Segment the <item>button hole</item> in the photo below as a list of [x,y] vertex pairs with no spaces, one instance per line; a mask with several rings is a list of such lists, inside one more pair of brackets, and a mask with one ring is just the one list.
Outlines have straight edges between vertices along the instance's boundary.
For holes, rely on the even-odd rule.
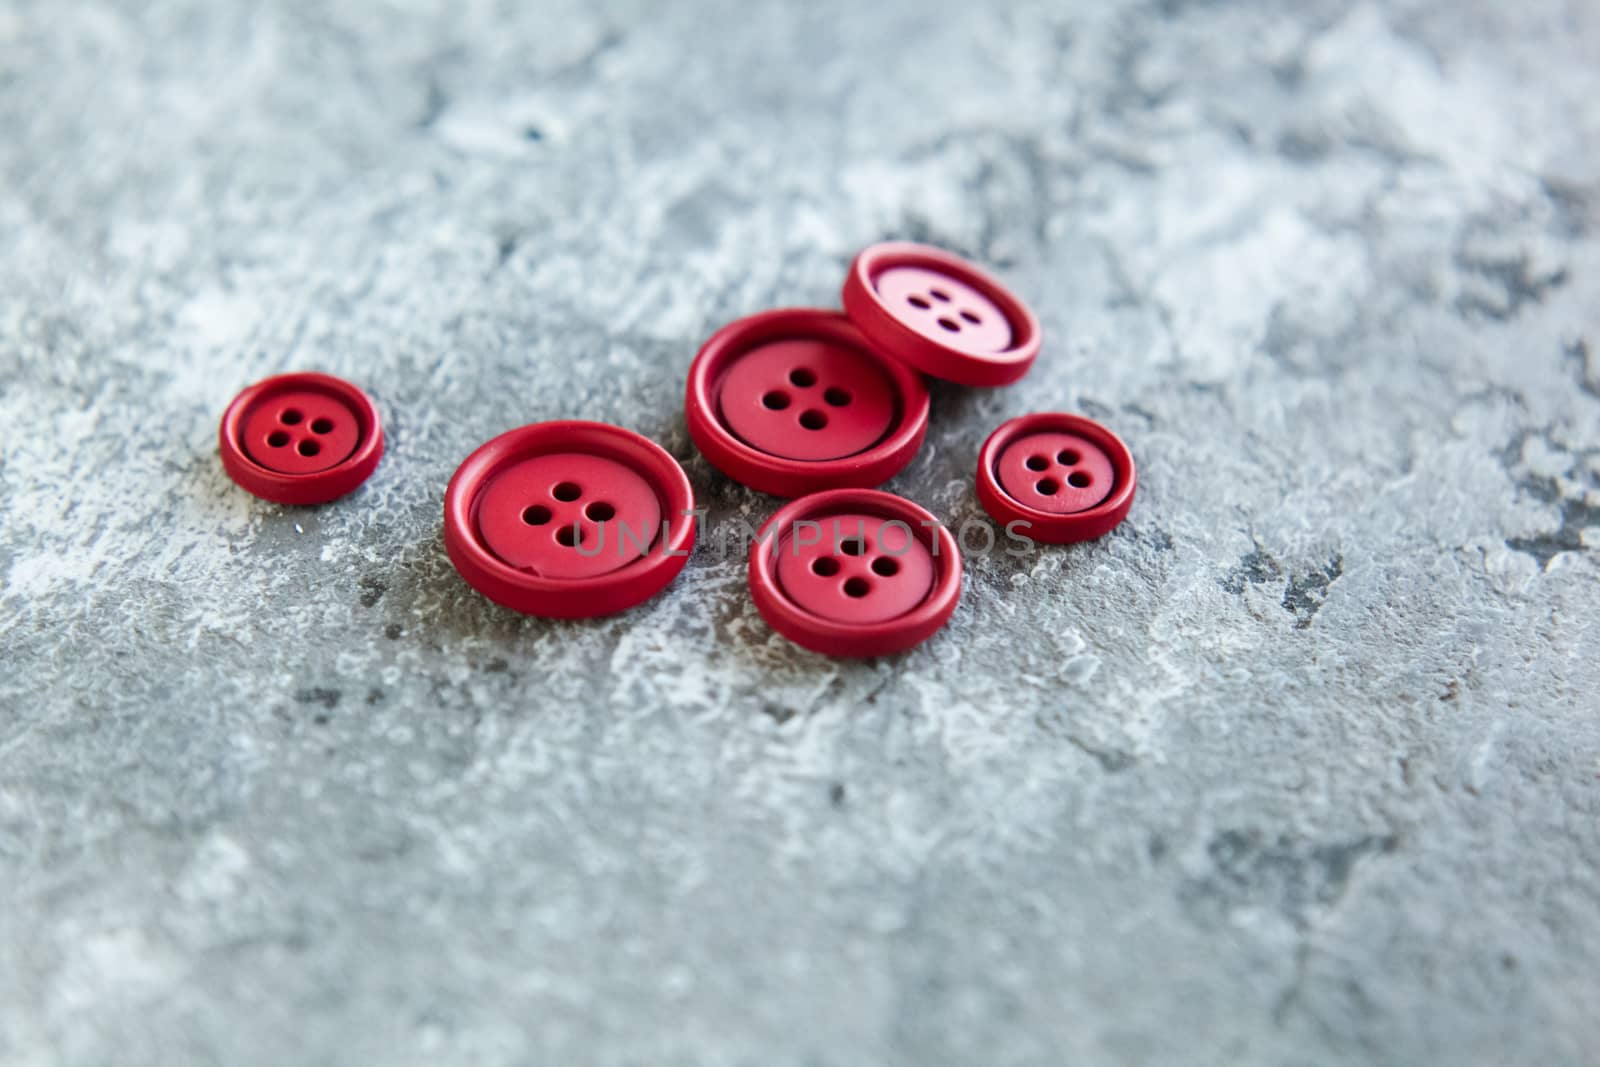
[[787,408],[791,402],[788,394],[778,390],[766,392],[761,401],[765,407],[772,410],[781,410]]
[[548,523],[552,517],[552,513],[550,509],[542,505],[531,505],[522,512],[522,519],[527,525],[538,526]]
[[838,573],[841,567],[837,559],[830,557],[820,557],[812,562],[812,569],[814,573],[822,577],[830,577]]
[[602,522],[607,521],[615,517],[616,511],[615,507],[608,502],[600,501],[595,501],[586,506],[585,513],[588,518],[596,522]]
[[802,413],[799,417],[799,425],[808,430],[817,431],[826,427],[828,422],[827,416],[821,411],[811,409]]
[[908,303],[917,308],[923,310],[928,310],[931,306],[930,302],[924,298],[918,295],[910,295],[907,299]]
[[271,433],[266,439],[269,446],[276,448],[280,448],[288,444],[290,439],[289,434],[282,430],[278,430]]
[[303,418],[302,414],[298,409],[292,408],[287,408],[280,413],[280,421],[286,425],[295,425],[301,422]]
[[790,373],[789,378],[793,385],[802,388],[808,388],[816,383],[816,375],[809,369],[802,367],[793,369]]
[[982,320],[977,314],[969,310],[963,310],[960,312],[961,318],[971,324],[976,325],[981,324]]
[[854,557],[863,555],[866,551],[866,544],[860,539],[853,538],[843,541],[839,546],[839,551],[844,554]]
[[1059,483],[1053,479],[1046,478],[1039,481],[1036,485],[1036,489],[1041,495],[1050,496],[1054,495],[1059,491],[1060,487]]
[[837,387],[831,387],[824,392],[824,399],[828,404],[837,407],[847,406],[851,401],[852,397],[848,391]]
[[582,495],[582,490],[577,484],[569,482],[563,482],[556,485],[552,490],[552,494],[555,499],[566,502],[575,501]]
[[940,288],[932,288],[930,291],[932,296],[939,301],[947,303],[950,302],[951,298],[948,292]]
[[1068,477],[1068,483],[1072,486],[1079,489],[1086,488],[1092,484],[1092,478],[1089,473],[1080,470],[1072,472]]
[[1080,454],[1076,451],[1069,448],[1061,451],[1057,456],[1057,461],[1064,466],[1073,466],[1080,462]]
[[583,541],[582,531],[575,525],[564,525],[556,531],[555,537],[558,543],[565,547],[574,547]]
[[330,420],[326,418],[317,418],[310,423],[310,428],[313,433],[320,434],[326,434],[330,432],[334,429],[334,423]]
[[300,442],[297,447],[299,454],[306,457],[314,457],[321,451],[321,447],[319,443],[313,440],[308,439]]
[[890,577],[898,573],[900,566],[896,560],[887,556],[880,556],[872,561],[871,568],[874,573],[884,577]]
[[942,328],[949,332],[959,332],[962,326],[954,320],[947,317],[940,317],[937,321]]
[[1043,455],[1035,455],[1027,458],[1025,464],[1028,469],[1035,471],[1043,471],[1047,469],[1049,465],[1049,461]]
[[858,576],[848,579],[844,584],[843,589],[846,595],[858,599],[867,596],[871,589],[871,584],[865,579]]

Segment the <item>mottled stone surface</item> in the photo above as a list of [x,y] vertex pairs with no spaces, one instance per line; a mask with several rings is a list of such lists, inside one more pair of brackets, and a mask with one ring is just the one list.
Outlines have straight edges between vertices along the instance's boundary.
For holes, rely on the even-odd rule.
[[[714,5],[23,0],[0,10],[0,1064],[880,1064],[1594,1064],[1600,1051],[1600,9],[1579,0]],[[765,517],[775,502],[730,484],[693,452],[681,416],[682,379],[698,343],[723,321],[776,304],[832,304],[853,250],[886,236],[931,241],[991,264],[1040,312],[1047,348],[1030,378],[995,392],[938,387],[927,447],[891,486],[954,523],[980,515],[970,482],[978,443],[1002,418],[1039,408],[1084,411],[1119,430],[1141,463],[1141,490],[1128,523],[1096,545],[968,559],[963,603],[946,632],[904,657],[850,665],[801,653],[771,633],[749,605],[742,561],[701,552],[665,596],[596,623],[544,623],[494,608],[458,579],[441,550],[441,492],[459,459],[499,430],[556,416],[611,420],[661,440],[685,465],[714,522]],[[241,385],[288,368],[321,368],[362,381],[388,418],[391,450],[363,490],[316,510],[268,506],[232,486],[215,454],[216,418]]]

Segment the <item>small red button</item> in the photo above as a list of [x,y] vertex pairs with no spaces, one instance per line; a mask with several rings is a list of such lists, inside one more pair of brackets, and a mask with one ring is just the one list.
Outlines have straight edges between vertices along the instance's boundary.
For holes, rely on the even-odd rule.
[[1026,374],[1040,349],[1040,327],[1034,314],[999,281],[975,265],[942,250],[910,243],[881,243],[859,252],[847,275],[843,291],[845,311],[870,342],[889,355],[935,377],[967,385],[993,386],[1011,383]]
[[275,376],[244,389],[227,407],[219,428],[219,448],[225,469],[237,484],[261,498],[284,504],[308,505],[330,501],[351,492],[369,477],[383,454],[384,440],[378,412],[366,394],[349,382],[324,374],[305,372]]
[[449,558],[466,581],[490,599],[523,613],[549,617],[589,617],[622,611],[660,592],[682,569],[694,542],[693,493],[682,467],[658,445],[630,431],[594,422],[558,421],[527,426],[498,436],[472,452],[452,477],[445,496],[445,543]]
[[1044,432],[1014,440],[999,457],[996,469],[1000,484],[1012,498],[1037,510],[1058,514],[1070,514],[1089,510],[1108,496],[1114,485],[1113,464],[1105,452],[1093,441],[1075,434]]
[[915,371],[877,355],[848,320],[836,312],[806,309],[784,309],[754,315],[723,327],[702,346],[689,371],[685,411],[692,440],[713,465],[743,484],[778,496],[797,496],[827,488],[876,486],[904,468],[919,448],[926,432],[929,404],[927,390]]
[[1069,543],[1102,536],[1122,521],[1129,511],[1136,487],[1136,468],[1126,445],[1108,429],[1084,417],[1062,413],[1040,413],[1012,419],[993,432],[980,451],[977,478],[978,498],[990,516],[1016,533],[1045,543]]
[[948,621],[960,597],[961,561],[954,537],[923,508],[892,494],[867,489],[842,489],[817,493],[788,503],[766,523],[751,550],[749,578],[753,598],[765,621],[784,636],[810,650],[841,657],[867,657],[903,651],[927,639]]

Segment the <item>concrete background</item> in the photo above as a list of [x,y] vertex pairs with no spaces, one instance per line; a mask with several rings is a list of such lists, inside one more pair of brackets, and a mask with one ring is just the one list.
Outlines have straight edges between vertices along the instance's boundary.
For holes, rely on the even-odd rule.
[[[23,2],[0,10],[0,1064],[63,1064],[1476,1064],[1600,1062],[1600,106],[1600,10],[1576,1],[718,4]],[[695,347],[720,323],[766,306],[833,303],[853,251],[887,236],[932,241],[995,267],[1042,316],[1047,349],[1027,380],[997,392],[937,388],[929,443],[890,487],[955,523],[979,514],[970,481],[978,443],[1003,418],[1036,409],[1081,410],[1121,432],[1142,467],[1129,522],[1098,544],[968,561],[963,605],[943,634],[904,657],[852,665],[807,655],[774,636],[751,609],[741,560],[701,553],[662,597],[621,617],[569,625],[522,618],[488,604],[454,574],[440,546],[442,488],[458,461],[495,432],[554,416],[610,420],[659,439],[683,461],[714,522],[763,519],[776,505],[717,476],[686,441],[680,390]],[[388,419],[390,452],[362,491],[316,510],[268,506],[232,486],[215,455],[215,421],[242,385],[290,368],[321,368],[362,382]]]

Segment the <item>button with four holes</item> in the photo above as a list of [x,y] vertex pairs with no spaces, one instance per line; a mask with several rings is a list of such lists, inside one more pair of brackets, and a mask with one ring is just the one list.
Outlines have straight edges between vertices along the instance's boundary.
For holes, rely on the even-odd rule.
[[275,376],[244,389],[227,407],[219,428],[219,448],[225,470],[236,483],[257,496],[277,503],[302,505],[323,503],[348,494],[368,478],[381,458],[385,444],[376,407],[363,391],[347,381],[321,373],[302,372]]
[[745,485],[780,496],[798,496],[825,488],[875,486],[904,468],[921,445],[928,423],[929,395],[916,372],[877,353],[842,314],[820,310],[785,309],[753,315],[722,328],[700,349],[689,371],[685,410],[691,438],[711,463]]
[[857,255],[846,277],[842,296],[847,315],[877,349],[932,376],[966,385],[993,386],[1014,382],[1026,373],[1040,351],[1041,330],[1033,312],[994,277],[968,261],[939,249],[911,243],[891,242],[871,246]]
[[980,451],[977,478],[977,496],[989,515],[1015,533],[1046,543],[1067,543],[1100,537],[1120,523],[1129,511],[1136,487],[1136,468],[1126,445],[1108,429],[1084,417],[1061,413],[1040,413],[1012,419],[993,432]]
[[759,612],[772,628],[803,647],[835,657],[866,657],[902,651],[924,641],[944,625],[954,611],[960,595],[961,560],[954,538],[930,513],[903,498],[875,490],[841,488],[796,499],[778,511],[763,528],[750,552],[749,583]]
[[558,421],[520,427],[485,443],[464,461],[451,480],[445,496],[445,541],[448,557],[467,582],[490,599],[523,613],[552,617],[582,617],[615,613],[657,594],[682,570],[694,541],[693,492],[680,465],[657,444],[629,431],[596,422]]

